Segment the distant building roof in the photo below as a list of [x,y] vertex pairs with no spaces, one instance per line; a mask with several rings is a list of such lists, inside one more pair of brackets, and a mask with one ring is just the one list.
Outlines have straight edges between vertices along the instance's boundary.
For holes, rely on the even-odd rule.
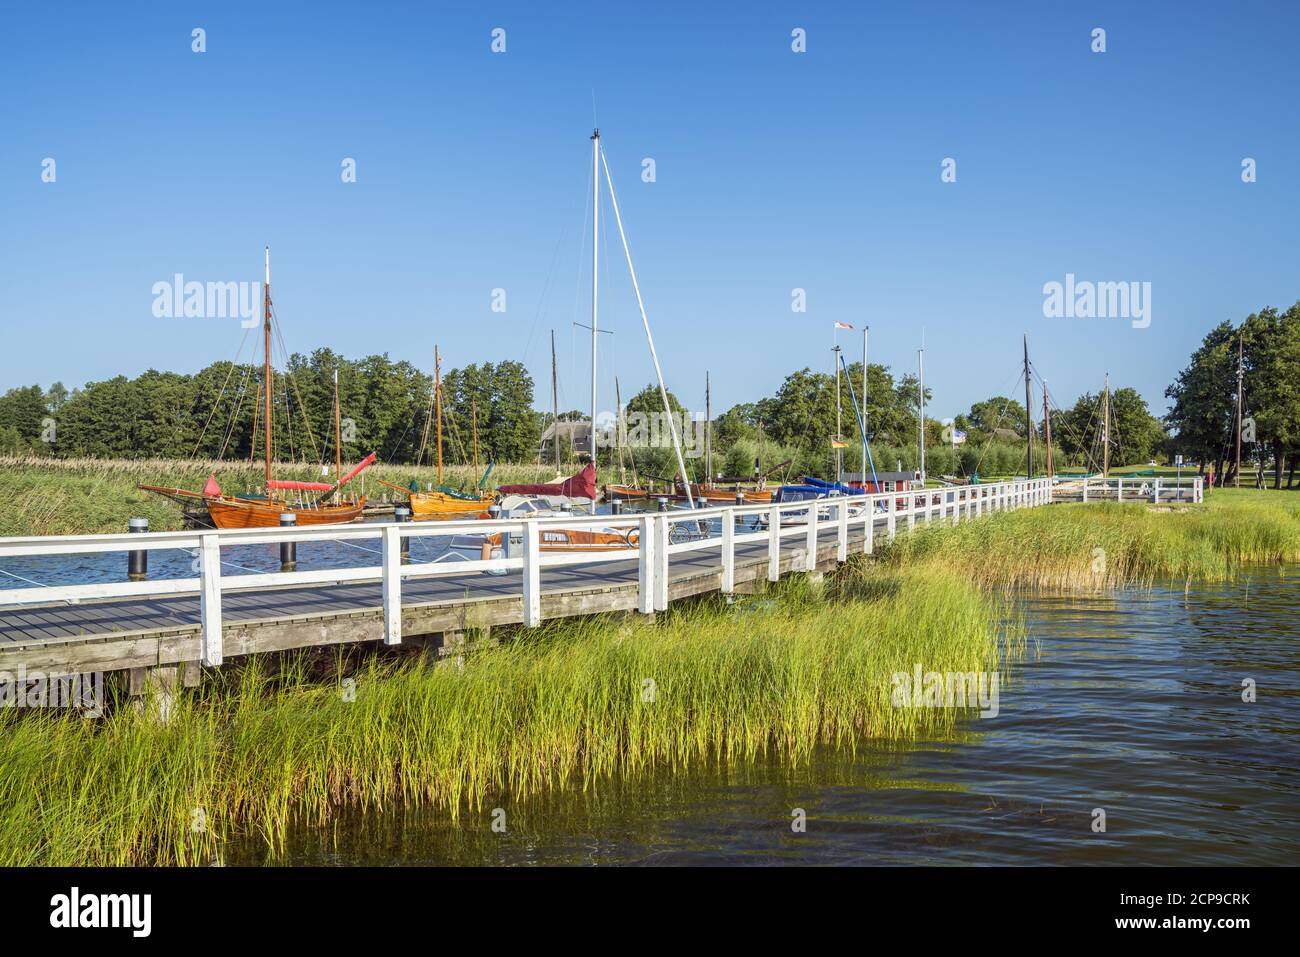
[[[914,481],[918,478],[915,472],[897,471],[877,471],[874,476],[880,481]],[[845,471],[842,476],[842,480],[847,483],[871,480],[871,473],[853,472]]]
[[579,437],[585,440],[590,430],[589,422],[584,420],[572,420],[568,421],[559,421],[547,426],[540,437],[543,442],[553,440],[558,429],[560,441],[572,441]]

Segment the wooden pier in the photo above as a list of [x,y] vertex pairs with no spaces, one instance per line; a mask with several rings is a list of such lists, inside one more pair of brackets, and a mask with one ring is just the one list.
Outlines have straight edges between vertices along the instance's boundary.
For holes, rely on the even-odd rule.
[[[456,643],[468,632],[506,624],[539,625],[545,620],[607,612],[654,614],[676,600],[709,592],[742,593],[790,574],[817,574],[833,568],[855,551],[872,552],[876,542],[926,523],[973,521],[994,512],[1047,505],[1053,500],[1052,482],[1035,480],[823,499],[815,504],[749,505],[635,514],[420,523],[375,523],[339,526],[0,539],[0,563],[7,557],[185,549],[195,554],[195,577],[0,590],[0,672],[63,674],[130,670],[140,675],[159,670],[167,680],[197,681],[201,666],[214,667],[231,657],[300,648],[371,642]],[[221,546],[293,542],[378,540],[382,562],[377,565],[270,573],[224,573]],[[401,539],[499,532],[518,538],[517,553],[493,560],[404,563]],[[571,528],[636,525],[637,547],[602,553],[546,552],[539,547],[548,528]],[[1199,500],[1198,479],[1183,492]]]

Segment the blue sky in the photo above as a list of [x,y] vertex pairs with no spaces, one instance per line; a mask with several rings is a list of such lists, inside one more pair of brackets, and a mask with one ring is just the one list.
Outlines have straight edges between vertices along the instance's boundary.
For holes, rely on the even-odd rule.
[[[538,405],[549,406],[549,329],[556,329],[563,407],[588,406],[588,343],[570,323],[590,321],[590,257],[587,209],[593,100],[669,386],[692,408],[702,406],[705,369],[712,375],[715,411],[771,393],[789,370],[829,367],[833,321],[872,326],[872,359],[910,372],[924,329],[932,414],[942,418],[1014,385],[1022,334],[1060,402],[1111,381],[1137,387],[1161,413],[1164,389],[1211,325],[1300,298],[1300,235],[1294,225],[1300,170],[1294,60],[1300,5],[1209,3],[644,4],[172,3],[6,5],[0,15],[0,67],[8,95],[0,103],[0,388],[59,379],[69,385],[155,368],[188,371],[236,354],[243,332],[235,320],[154,318],[151,287],[179,272],[200,282],[259,279],[263,244],[272,246],[274,299],[290,350],[329,346],[351,357],[383,351],[429,368],[436,342],[451,366],[486,360],[524,360],[538,381]],[[601,408],[611,407],[615,372],[627,395],[653,376],[616,234],[603,228],[602,301]],[[1143,330],[1122,319],[1045,319],[1042,285],[1070,273],[1082,280],[1151,282],[1152,324]],[[357,183],[340,182],[343,157],[357,160]],[[1242,158],[1257,160],[1258,182],[1241,182]],[[1092,28],[1106,29],[1106,53],[1090,52]],[[957,160],[957,182],[940,182],[943,158]],[[807,312],[791,312],[791,289],[806,289]],[[807,30],[807,53],[791,52],[793,28]],[[40,182],[43,158],[56,159],[57,182]],[[207,52],[191,52],[192,28],[206,29]],[[657,182],[641,182],[642,158],[655,159]],[[506,53],[490,51],[494,27],[506,29]],[[491,311],[492,289],[506,289],[506,313]],[[861,338],[840,334],[853,359]]]

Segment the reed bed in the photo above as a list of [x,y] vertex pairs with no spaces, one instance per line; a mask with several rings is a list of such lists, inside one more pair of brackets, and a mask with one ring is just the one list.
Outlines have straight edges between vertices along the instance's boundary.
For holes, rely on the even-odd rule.
[[[138,483],[199,490],[209,474],[215,472],[224,490],[239,492],[259,489],[264,479],[264,466],[261,462],[166,459],[117,460],[88,458],[62,459],[27,457],[0,457],[0,536],[123,532],[130,517],[147,517],[154,531],[181,529],[183,513],[177,504],[158,495],[138,490]],[[401,498],[401,493],[382,485],[377,480],[403,486],[414,480],[424,484],[435,480],[431,467],[378,464],[368,469],[348,490],[368,493],[372,499]],[[546,482],[554,479],[554,466],[526,464],[496,465],[489,480],[492,485]],[[277,479],[321,481],[320,465],[282,462],[274,467]],[[459,465],[444,467],[444,482],[454,487],[471,487],[475,481],[473,466]]]
[[797,765],[822,741],[851,748],[864,738],[899,740],[951,732],[963,711],[891,707],[891,676],[921,663],[927,671],[989,671],[1024,647],[1023,625],[1004,606],[964,581],[926,571],[866,575],[858,568],[839,575],[828,597],[817,597],[795,582],[771,597],[734,605],[706,602],[650,620],[602,618],[556,623],[467,657],[462,668],[370,657],[356,674],[356,700],[344,701],[336,684],[312,680],[300,657],[273,674],[261,660],[215,674],[207,688],[181,696],[171,723],[161,726],[125,706],[94,722],[72,715],[0,713],[0,864],[193,864],[211,861],[227,834],[258,834],[274,852],[294,817],[324,825],[342,805],[376,810],[424,806],[454,816],[563,786],[590,786],[604,777],[776,754]]
[[1063,592],[1105,591],[1124,585],[1149,585],[1157,580],[1192,581],[1232,581],[1246,564],[1300,562],[1300,498],[1283,492],[1262,493],[1216,489],[1204,506],[1157,508],[1138,503],[1077,503],[1003,513],[952,527],[921,528],[913,535],[899,537],[882,551],[882,558],[892,566],[945,569],[985,588],[1019,588]]

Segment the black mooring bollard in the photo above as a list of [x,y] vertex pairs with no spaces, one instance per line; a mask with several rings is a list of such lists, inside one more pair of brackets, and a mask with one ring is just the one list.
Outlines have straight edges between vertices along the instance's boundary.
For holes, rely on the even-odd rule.
[[610,514],[614,515],[618,515],[622,514],[622,502],[619,500],[613,500],[610,507],[611,509]]
[[665,497],[658,497],[657,499],[658,511],[662,512],[667,511],[668,503],[668,499]]
[[[403,523],[411,521],[411,511],[409,507],[403,506],[397,506],[394,510],[394,518],[396,522]],[[400,551],[400,556],[403,561],[409,561],[410,557],[410,540],[408,536],[401,536],[399,549]]]
[[[280,542],[279,547],[281,571],[286,572],[296,570],[296,541],[290,540]],[[279,523],[282,528],[296,527],[296,514],[292,512],[282,512],[279,517]]]
[[735,495],[735,505],[739,506],[743,506],[745,502],[745,495],[743,491],[738,491]]
[[[148,566],[148,552],[144,550],[133,550],[128,553],[128,580],[133,581],[142,581],[147,578]],[[128,519],[128,533],[146,533],[149,529],[149,519],[136,517]]]

